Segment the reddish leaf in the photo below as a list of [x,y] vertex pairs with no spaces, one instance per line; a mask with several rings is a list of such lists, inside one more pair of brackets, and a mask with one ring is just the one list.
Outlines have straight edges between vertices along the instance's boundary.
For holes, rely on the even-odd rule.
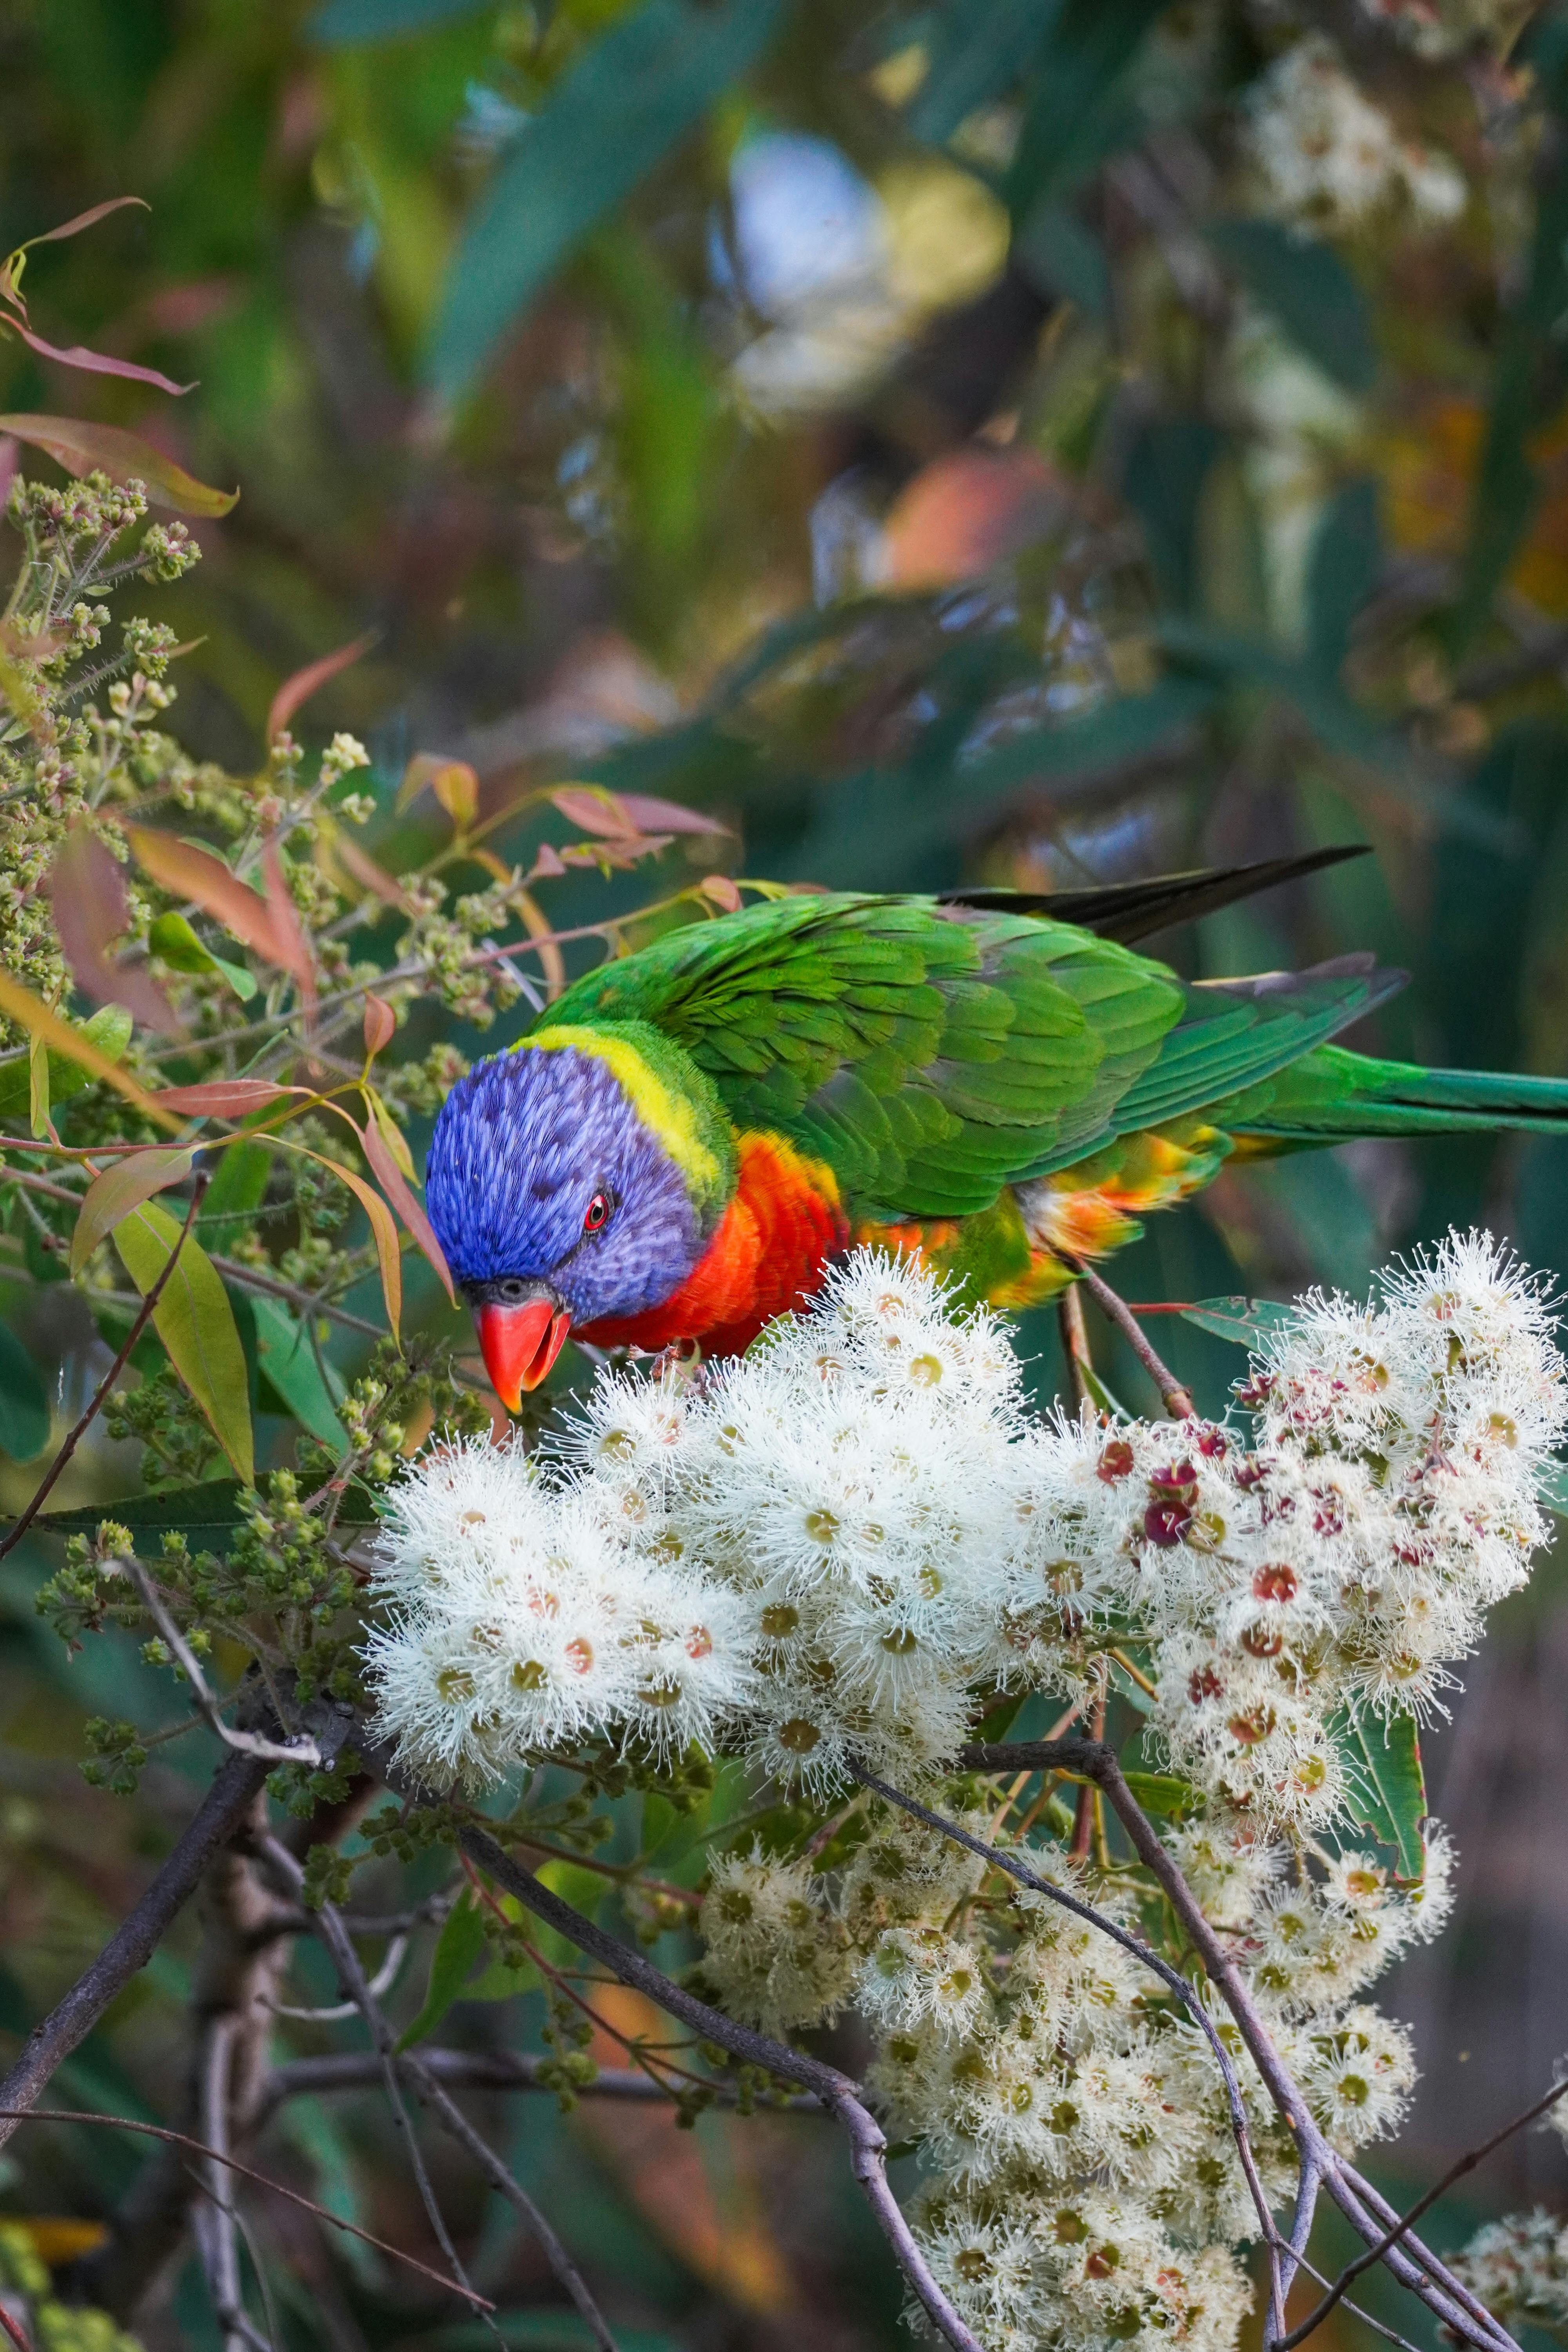
[[78,234],[120,209],[131,207],[151,210],[150,205],[140,197],[127,194],[100,203],[56,227],[28,239],[19,251],[26,251],[37,245],[67,239]]
[[556,878],[568,871],[555,848],[549,842],[540,845],[533,867],[527,878],[529,882],[548,878]]
[[571,823],[595,835],[621,839],[635,836],[639,829],[619,796],[604,788],[585,785],[565,785],[550,789],[548,799]]
[[4,510],[12,483],[16,476],[18,461],[18,446],[13,436],[0,436],[0,511]]
[[453,798],[460,807],[470,786],[477,809],[478,779],[469,764],[440,754],[420,753],[409,761],[396,795],[395,809],[401,813],[429,785],[449,814],[453,814]]
[[155,1149],[132,1153],[96,1176],[83,1198],[70,1245],[69,1265],[72,1275],[80,1272],[96,1245],[134,1209],[158,1192],[184,1181],[194,1163],[194,1152],[189,1149],[172,1150]]
[[[377,1254],[380,1275],[389,1323],[395,1337],[398,1335],[402,1300],[401,1259],[395,1223],[382,1196],[357,1173],[325,1155],[308,1150],[303,1154],[328,1169],[353,1192],[366,1211]],[[358,1135],[357,1125],[346,1112],[342,1114]]]
[[740,892],[732,880],[726,877],[712,875],[705,877],[700,887],[706,897],[727,912],[735,913],[741,910],[742,902]]
[[353,881],[400,911],[410,912],[408,898],[404,887],[342,832],[335,832],[331,840],[331,854]]
[[393,1008],[372,992],[366,995],[363,1014],[363,1035],[367,1055],[373,1057],[388,1045],[395,1033],[396,1022]]
[[97,373],[145,383],[177,397],[195,388],[195,383],[180,385],[153,369],[97,352],[81,346],[64,348],[53,346],[18,318],[3,321],[30,348],[43,357],[83,372]]
[[430,779],[432,792],[459,833],[465,833],[473,825],[479,808],[479,781],[476,772],[467,761],[450,761],[439,767]]
[[162,1090],[155,1098],[162,1107],[177,1110],[186,1117],[237,1118],[290,1097],[309,1094],[308,1088],[282,1085],[268,1080],[244,1077],[205,1082]]
[[49,879],[56,927],[66,959],[79,987],[98,1003],[121,1003],[143,1025],[164,1034],[179,1034],[182,1027],[166,996],[143,966],[110,962],[104,950],[125,930],[130,918],[122,871],[108,846],[84,824],[72,829],[57,856]]
[[449,1299],[456,1303],[453,1281],[444,1254],[425,1213],[402,1173],[378,1125],[374,1097],[371,1097],[372,1115],[361,1129],[346,1112],[342,1114],[355,1132],[375,1178],[422,1252],[442,1282]]
[[307,1001],[313,1003],[315,994],[315,972],[310,949],[297,907],[289,889],[276,842],[268,843],[263,853],[267,904],[271,915],[279,951],[274,959],[297,980]]
[[656,832],[700,835],[730,834],[734,830],[710,814],[687,807],[661,798],[637,793],[622,793],[618,796],[621,804],[634,822],[635,829],[646,834]]
[[122,483],[134,477],[143,483],[150,501],[184,514],[216,517],[228,513],[240,493],[225,493],[200,483],[149,443],[121,428],[79,419],[26,414],[0,414],[0,431],[44,450],[68,472],[80,477],[99,467]]
[[148,875],[174,895],[192,899],[223,924],[228,931],[273,963],[282,964],[268,902],[237,877],[215,853],[165,833],[135,826],[127,832],[135,858]]
[[272,700],[266,720],[265,736],[268,746],[288,727],[295,712],[322,686],[362,657],[375,643],[380,632],[371,631],[293,673],[279,688]]

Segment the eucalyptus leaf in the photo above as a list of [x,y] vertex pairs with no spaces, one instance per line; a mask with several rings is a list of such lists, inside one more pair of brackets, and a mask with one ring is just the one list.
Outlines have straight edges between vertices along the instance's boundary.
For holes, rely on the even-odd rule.
[[346,1385],[329,1362],[324,1370],[303,1325],[281,1302],[258,1293],[249,1298],[256,1328],[259,1369],[294,1417],[321,1442],[346,1452],[349,1439],[336,1411]]
[[1428,1811],[1416,1721],[1413,1715],[1401,1713],[1385,1719],[1376,1714],[1341,1708],[1330,1719],[1329,1727],[1341,1758],[1344,1777],[1342,1809],[1352,1822],[1395,1853],[1400,1878],[1417,1884],[1426,1873],[1426,1847],[1423,1827]]
[[396,2047],[401,2053],[428,2037],[460,1996],[488,1941],[482,1911],[471,1893],[465,1892],[448,1913],[433,1948],[426,1999],[419,2011],[399,2037]]
[[478,13],[488,0],[329,0],[305,22],[306,37],[323,47],[365,45],[414,33]]
[[1204,1300],[1180,1309],[1183,1319],[1215,1336],[1252,1349],[1259,1348],[1271,1335],[1288,1327],[1293,1319],[1295,1309],[1279,1302],[1254,1299],[1243,1294]]
[[42,1378],[21,1341],[0,1322],[0,1448],[14,1460],[23,1463],[36,1458],[47,1444],[50,1429],[49,1402]]
[[153,1310],[153,1322],[179,1376],[205,1414],[222,1447],[245,1486],[254,1484],[254,1447],[245,1355],[230,1303],[218,1275],[193,1234],[181,1242],[181,1224],[153,1202],[145,1202],[118,1224],[113,1237],[116,1249],[139,1290],[147,1297],[178,1246],[179,1255]]
[[1240,219],[1214,223],[1205,234],[1223,261],[1240,278],[1258,307],[1270,313],[1307,357],[1349,392],[1366,392],[1374,381],[1378,363],[1368,304],[1355,278],[1330,246],[1264,219]]
[[437,395],[454,402],[468,391],[496,345],[594,228],[697,123],[707,109],[760,58],[784,17],[784,0],[735,0],[701,8],[684,0],[647,0],[615,22],[570,68],[513,142],[466,229],[452,266],[426,367]]

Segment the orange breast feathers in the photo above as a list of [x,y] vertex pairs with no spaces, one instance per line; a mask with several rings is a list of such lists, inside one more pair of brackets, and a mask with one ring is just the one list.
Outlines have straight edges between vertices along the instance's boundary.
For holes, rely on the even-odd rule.
[[748,1133],[738,1138],[738,1186],[706,1252],[684,1283],[661,1305],[623,1320],[605,1320],[584,1328],[580,1336],[597,1346],[629,1345],[653,1352],[683,1339],[697,1339],[708,1357],[740,1353],[774,1316],[800,1306],[821,1286],[829,1256],[846,1246],[848,1235],[836,1180],[824,1162],[809,1160],[778,1136]]

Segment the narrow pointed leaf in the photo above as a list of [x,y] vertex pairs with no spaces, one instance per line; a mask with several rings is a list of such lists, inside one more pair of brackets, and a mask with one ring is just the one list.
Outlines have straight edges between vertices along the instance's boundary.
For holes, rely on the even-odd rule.
[[250,1300],[257,1331],[258,1364],[276,1391],[302,1426],[324,1444],[346,1452],[348,1437],[336,1411],[342,1386],[335,1395],[331,1383],[335,1376],[330,1365],[325,1377],[310,1337],[298,1318],[280,1301],[256,1293]]
[[166,1108],[179,1110],[184,1117],[208,1117],[238,1118],[290,1097],[308,1097],[310,1089],[261,1079],[238,1078],[209,1081],[162,1090],[156,1099]]
[[56,347],[18,319],[11,318],[0,321],[37,353],[58,363],[82,372],[100,373],[147,383],[175,397],[181,397],[195,388],[195,382],[180,385],[155,369],[99,352],[83,346]]
[[276,961],[296,980],[308,1001],[313,1001],[315,993],[314,964],[298,909],[289,889],[276,843],[268,843],[263,854],[267,904],[270,914],[277,945]]
[[308,956],[303,954],[295,914],[292,931],[279,928],[279,914],[269,896],[265,898],[238,878],[217,856],[197,845],[148,828],[135,827],[128,831],[132,851],[143,870],[170,892],[193,900],[233,935],[274,965],[299,977],[310,970]]
[[[402,1305],[401,1255],[395,1222],[382,1195],[353,1171],[331,1157],[305,1150],[304,1154],[330,1171],[353,1192],[366,1212],[377,1256],[379,1271],[389,1325],[395,1338],[398,1336]],[[360,1133],[354,1122],[343,1112],[348,1124]]]
[[295,672],[278,688],[268,713],[264,735],[268,745],[288,727],[296,711],[321,687],[362,657],[376,643],[378,633],[372,630]]
[[1279,1302],[1254,1299],[1240,1294],[1201,1301],[1181,1310],[1182,1319],[1220,1338],[1251,1349],[1258,1348],[1273,1334],[1289,1325],[1296,1310]]
[[49,886],[55,926],[71,973],[84,992],[99,1003],[121,1003],[143,1025],[165,1034],[177,1034],[183,1027],[164,993],[144,965],[110,962],[106,947],[127,929],[131,915],[121,868],[107,845],[85,824],[78,824],[68,836],[50,870]]
[[1357,1715],[1343,1707],[1330,1718],[1329,1727],[1342,1763],[1345,1792],[1342,1809],[1351,1821],[1396,1853],[1399,1877],[1415,1883],[1424,1876],[1426,1863],[1425,1824],[1427,1804],[1415,1717],[1401,1713],[1386,1720],[1371,1711]]
[[377,1118],[373,1115],[363,1129],[354,1128],[368,1162],[384,1192],[441,1281],[450,1300],[457,1301],[450,1270],[424,1209],[414,1195],[384,1136]]
[[117,211],[129,207],[151,211],[151,206],[146,200],[132,194],[124,194],[97,204],[48,231],[41,233],[26,240],[18,250],[24,252],[44,244],[69,239]]
[[159,1192],[184,1181],[194,1165],[195,1154],[191,1149],[158,1150],[133,1152],[97,1176],[84,1196],[70,1244],[69,1265],[72,1275],[79,1274],[100,1242],[132,1210]]
[[50,1418],[47,1396],[41,1375],[21,1342],[4,1324],[0,1324],[0,1448],[16,1462],[29,1462],[44,1450],[49,1438]]
[[426,2038],[443,2020],[462,1991],[487,1944],[483,1916],[470,1893],[463,1894],[448,1914],[432,1953],[426,1994],[419,2011],[401,2035],[396,2046],[399,2053],[411,2048]]
[[[193,1235],[180,1245],[178,1260],[153,1311],[153,1322],[177,1373],[205,1416],[221,1447],[245,1486],[254,1484],[254,1452],[246,1360],[232,1307],[215,1267]],[[116,1225],[114,1244],[133,1282],[144,1297],[153,1287],[180,1239],[181,1224],[153,1202],[144,1202]]]
[[67,471],[80,477],[100,468],[122,483],[133,478],[142,481],[152,502],[177,512],[200,517],[220,517],[228,513],[238,499],[239,492],[226,493],[200,483],[153,446],[127,430],[86,420],[30,414],[0,415],[0,431],[47,452]]

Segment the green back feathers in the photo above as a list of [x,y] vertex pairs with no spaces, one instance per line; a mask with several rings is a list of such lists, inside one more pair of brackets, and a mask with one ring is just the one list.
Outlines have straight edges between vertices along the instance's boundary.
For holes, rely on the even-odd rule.
[[1371,994],[1365,974],[1335,974],[1240,992],[1187,986],[1159,963],[1074,927],[1027,915],[944,910],[931,900],[850,895],[792,898],[679,930],[579,980],[542,1018],[541,1027],[649,1024],[710,1079],[736,1129],[773,1129],[833,1168],[854,1215],[924,1218],[971,1214],[992,1204],[1002,1187],[1068,1165],[1106,1142],[1270,1076],[1363,1008]]

